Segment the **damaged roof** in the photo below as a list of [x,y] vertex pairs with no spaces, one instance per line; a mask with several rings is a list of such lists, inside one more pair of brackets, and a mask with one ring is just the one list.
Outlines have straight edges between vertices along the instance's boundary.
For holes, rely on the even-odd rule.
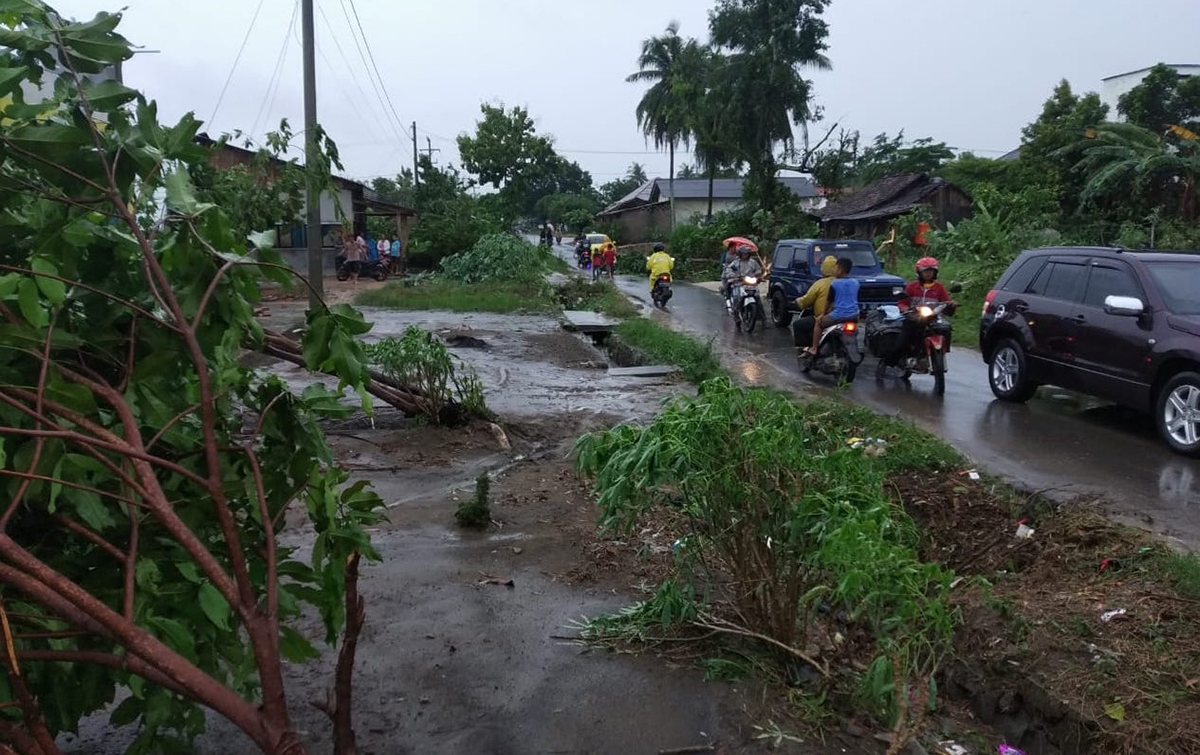
[[880,178],[842,200],[813,213],[823,221],[853,221],[886,218],[904,214],[925,203],[926,199],[941,190],[952,185],[944,179],[920,173],[903,173]]

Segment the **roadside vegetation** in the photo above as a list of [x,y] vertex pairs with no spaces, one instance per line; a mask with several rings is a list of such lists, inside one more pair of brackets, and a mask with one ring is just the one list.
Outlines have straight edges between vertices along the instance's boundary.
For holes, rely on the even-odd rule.
[[[1171,551],[1150,535],[1119,527],[1096,515],[1017,493],[994,480],[970,478],[966,461],[952,447],[902,421],[837,401],[795,401],[784,393],[732,386],[706,345],[647,320],[630,320],[615,335],[684,366],[700,395],[678,398],[647,426],[624,425],[582,438],[576,449],[579,469],[595,482],[604,538],[626,539],[648,527],[671,533],[674,544],[663,583],[648,589],[647,599],[614,614],[585,619],[577,626],[584,641],[622,649],[648,648],[703,667],[712,678],[756,677],[779,684],[778,712],[797,729],[821,728],[846,718],[892,731],[890,752],[899,752],[948,697],[992,699],[1032,681],[1060,707],[1015,697],[1026,714],[1061,718],[1054,737],[1116,751],[1185,751],[1200,732],[1195,678],[1200,665],[1200,558]],[[1002,723],[1001,712],[985,707],[984,724]],[[1028,540],[1014,534],[1022,521],[1035,530]]]

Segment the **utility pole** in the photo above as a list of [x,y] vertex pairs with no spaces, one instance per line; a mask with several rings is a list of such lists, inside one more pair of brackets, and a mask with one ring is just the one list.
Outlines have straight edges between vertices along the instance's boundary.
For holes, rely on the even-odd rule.
[[318,137],[315,55],[314,9],[313,0],[302,0],[302,20],[306,161],[306,199],[308,283],[310,287],[309,300],[310,310],[320,306],[323,299],[323,280],[324,270],[321,231],[321,187],[318,175],[319,154]]
[[432,143],[430,137],[427,136],[427,149],[423,151],[427,154],[431,164],[433,159],[433,152],[440,152],[441,150],[437,148],[432,148]]
[[412,124],[412,132],[414,169],[414,186],[418,189],[420,185],[419,168],[418,152],[417,129],[417,125],[415,121]]

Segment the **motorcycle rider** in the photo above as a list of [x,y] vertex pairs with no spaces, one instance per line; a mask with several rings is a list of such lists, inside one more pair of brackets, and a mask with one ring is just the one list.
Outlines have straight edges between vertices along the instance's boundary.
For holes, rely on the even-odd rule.
[[675,259],[666,253],[664,244],[660,242],[654,244],[653,253],[647,258],[646,267],[649,272],[649,286],[651,291],[653,291],[657,280],[662,274],[670,275],[673,269]]
[[936,258],[927,256],[918,260],[915,265],[917,279],[907,285],[905,291],[905,295],[909,300],[910,306],[919,303],[938,303],[947,302],[953,305],[952,297],[944,285],[937,280],[939,263]]
[[853,267],[853,261],[845,257],[837,260],[835,276],[829,287],[832,298],[832,307],[828,314],[818,317],[814,326],[812,347],[806,351],[813,356],[818,353],[821,335],[824,328],[844,322],[857,321],[860,313],[858,298],[860,285],[858,280],[849,276]]
[[[813,283],[805,293],[795,301],[797,308],[802,311],[811,309],[813,321],[829,312],[830,300],[830,288],[835,276],[837,268],[837,259],[832,255],[827,255],[822,262],[820,269],[822,277]],[[812,328],[815,323],[810,323],[808,317],[802,317],[796,321],[793,327],[794,344],[802,349],[810,339]]]
[[762,274],[763,268],[760,262],[752,256],[752,251],[749,246],[743,245],[737,249],[738,258],[728,264],[723,275],[723,281],[726,294],[727,309],[732,309],[732,303],[741,287],[741,278],[745,276],[757,277]]

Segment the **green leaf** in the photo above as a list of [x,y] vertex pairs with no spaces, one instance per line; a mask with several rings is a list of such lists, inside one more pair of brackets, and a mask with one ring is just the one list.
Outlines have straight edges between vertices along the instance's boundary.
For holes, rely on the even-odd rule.
[[139,696],[132,696],[122,701],[113,711],[110,715],[110,724],[114,727],[123,727],[135,722],[142,713],[143,701]]
[[206,582],[200,586],[199,595],[199,603],[202,610],[209,620],[220,629],[224,631],[230,631],[229,620],[231,613],[231,609],[229,604],[218,590],[210,582]]
[[19,88],[22,81],[30,76],[30,69],[26,67],[0,67],[0,97],[6,96]]
[[74,505],[76,512],[81,519],[93,529],[99,532],[114,526],[115,522],[99,495],[94,492],[76,489],[69,489],[66,495]]
[[110,79],[99,81],[84,80],[83,93],[87,98],[92,107],[101,111],[112,110],[138,97],[136,91]]
[[162,640],[170,647],[185,657],[192,661],[196,660],[196,653],[192,633],[181,623],[172,619],[157,616],[149,619],[148,624],[158,630]]
[[195,584],[199,584],[203,581],[194,562],[189,561],[174,562],[175,569],[189,582]]
[[316,658],[320,655],[310,642],[295,630],[287,626],[282,626],[280,632],[280,652],[284,659],[293,663],[302,663]]
[[0,277],[0,299],[9,297],[15,292],[22,278],[21,274],[15,273],[8,273]]
[[213,206],[201,203],[197,199],[189,174],[183,170],[178,170],[168,175],[165,180],[168,204],[174,210],[184,215],[197,216]]
[[140,559],[137,564],[135,569],[136,581],[137,586],[142,589],[152,591],[160,584],[162,575],[158,565],[153,561],[149,559]]
[[1105,706],[1104,710],[1106,715],[1111,719],[1118,722],[1121,722],[1125,720],[1125,710],[1123,705],[1119,702],[1114,702]]
[[253,233],[248,236],[248,240],[256,250],[274,249],[277,235],[275,231],[266,231]]
[[58,276],[58,271],[55,265],[48,260],[40,257],[35,257],[30,261],[31,269],[36,273],[40,273],[34,278],[42,294],[54,306],[60,305],[66,300],[66,285],[61,281],[43,276],[48,275]]
[[22,315],[29,324],[35,328],[44,328],[49,322],[48,312],[43,308],[39,297],[37,284],[29,278],[21,278],[18,289],[18,305]]

